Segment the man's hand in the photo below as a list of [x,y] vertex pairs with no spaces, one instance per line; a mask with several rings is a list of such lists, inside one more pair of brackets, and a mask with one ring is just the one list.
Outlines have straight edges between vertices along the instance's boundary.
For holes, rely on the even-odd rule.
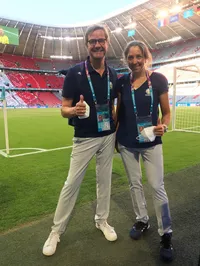
[[84,96],[82,95],[80,95],[80,99],[79,102],[76,103],[75,110],[75,114],[78,116],[84,116],[86,111],[86,104],[84,102]]

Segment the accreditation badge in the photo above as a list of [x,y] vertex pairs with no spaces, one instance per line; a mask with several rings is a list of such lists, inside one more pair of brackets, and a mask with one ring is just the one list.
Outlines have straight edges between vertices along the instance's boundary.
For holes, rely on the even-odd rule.
[[110,130],[111,126],[110,128],[110,117],[109,104],[107,103],[108,104],[103,104],[101,105],[97,104],[96,106],[97,120],[98,128],[98,132],[100,132]]
[[143,134],[142,136],[142,132],[145,128],[153,126],[152,125],[152,117],[149,115],[150,116],[136,117],[137,127],[138,135],[136,139],[141,143],[151,142],[151,141],[147,136],[146,138]]

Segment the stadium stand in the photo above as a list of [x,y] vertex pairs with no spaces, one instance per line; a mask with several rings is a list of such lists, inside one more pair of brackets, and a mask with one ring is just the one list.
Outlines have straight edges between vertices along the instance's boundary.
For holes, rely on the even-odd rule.
[[42,102],[45,104],[43,105],[48,105],[50,107],[55,107],[60,106],[61,102],[61,100],[57,98],[55,94],[51,92],[42,92],[38,91],[33,93],[36,95],[37,95],[38,99]]
[[39,59],[35,59],[35,63],[38,65],[41,70],[54,70],[59,71],[61,69],[67,69],[72,66],[80,62],[77,60],[64,60],[60,61],[52,60]]
[[13,55],[7,54],[0,54],[0,63],[4,65],[6,67],[20,68],[31,69],[39,69],[39,68],[35,62],[35,60],[31,58],[27,57]]
[[188,56],[193,55],[197,56],[198,54],[200,57],[200,39],[190,40],[189,41],[180,43],[173,46],[170,45],[169,47],[155,50],[152,51],[153,60],[156,64],[157,63],[172,59],[180,59],[180,58]]
[[[62,89],[64,79],[64,75],[57,75],[55,74],[62,70],[66,70],[70,67],[80,62],[82,56],[86,58],[83,52],[83,47],[80,47],[79,60],[78,60],[76,55],[72,57],[76,59],[65,60],[49,59],[45,55],[46,50],[44,50],[43,58],[32,57],[34,53],[36,55],[37,50],[30,56],[22,56],[11,53],[6,53],[8,47],[5,47],[4,52],[0,54],[0,67],[13,68],[4,70],[4,73],[0,73],[0,86],[4,86],[10,91],[7,91],[6,95],[8,106],[18,107],[43,106],[60,106],[62,97],[59,91]],[[152,43],[152,36],[147,36],[151,39],[146,38],[151,47],[150,48],[153,58],[153,70],[165,74],[172,85],[173,81],[173,66],[167,64],[171,62],[179,62],[183,60],[183,58],[200,57],[200,39],[196,34],[196,28],[191,28],[185,33],[185,39],[183,38],[175,44],[170,42],[164,45],[162,44],[155,45],[156,42]],[[111,35],[111,41],[113,53],[108,53],[108,64],[118,70],[118,77],[129,71],[124,63],[122,53],[122,47],[120,39],[120,35],[116,35],[115,38]],[[184,88],[183,86],[180,92],[178,89],[177,98],[178,103],[191,99],[191,103],[199,101],[199,90],[195,94],[191,94],[191,90],[187,90],[187,95],[184,94]],[[200,81],[200,75],[197,73],[191,73],[184,72],[178,75],[177,83]],[[190,30],[193,30],[193,40],[190,36],[186,36]],[[113,44],[117,40],[117,46]],[[21,70],[18,69],[26,69],[26,72]],[[27,55],[24,51],[22,55]],[[194,16],[194,24],[196,18]],[[182,21],[183,25],[186,22]],[[128,42],[130,38],[125,41]],[[169,32],[168,36],[171,36]],[[191,85],[195,87],[195,84]]]

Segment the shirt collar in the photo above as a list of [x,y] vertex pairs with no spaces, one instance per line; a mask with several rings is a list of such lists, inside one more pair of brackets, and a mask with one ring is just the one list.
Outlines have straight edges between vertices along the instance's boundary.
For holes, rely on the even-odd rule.
[[[94,68],[92,66],[90,62],[90,58],[88,55],[87,60],[88,69],[89,73],[96,72]],[[105,59],[105,69],[104,73],[107,73],[107,63]]]

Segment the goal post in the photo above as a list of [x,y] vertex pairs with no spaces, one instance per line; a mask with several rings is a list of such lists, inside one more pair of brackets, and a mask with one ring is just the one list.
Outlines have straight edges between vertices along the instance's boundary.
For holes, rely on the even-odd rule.
[[6,98],[5,87],[0,87],[0,93],[1,91],[0,98],[1,103],[2,101],[3,116],[4,126],[5,136],[5,140],[6,154],[9,155],[9,142],[8,129],[7,112]]
[[173,69],[173,85],[169,92],[170,103],[172,108],[172,130],[189,132],[200,133],[200,68],[196,65],[187,65],[183,66],[175,66]]

